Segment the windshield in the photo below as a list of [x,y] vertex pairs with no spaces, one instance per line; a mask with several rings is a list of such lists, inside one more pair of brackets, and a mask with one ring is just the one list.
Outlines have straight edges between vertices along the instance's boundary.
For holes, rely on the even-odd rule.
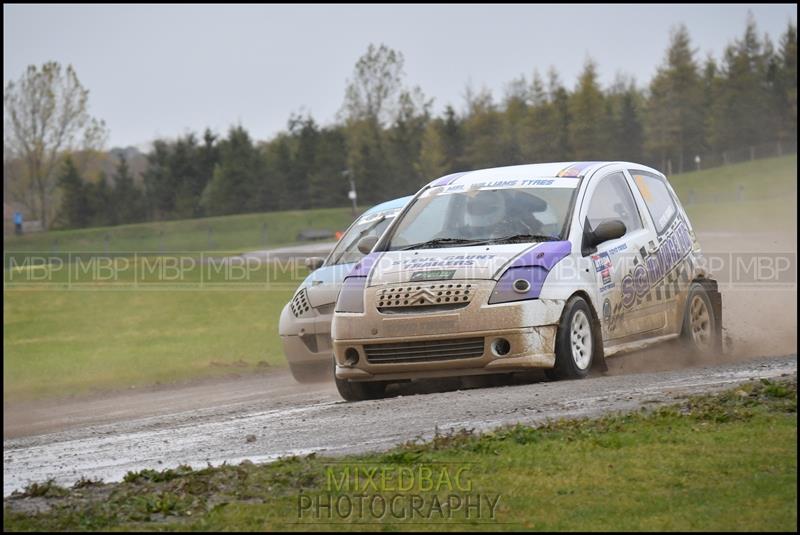
[[388,245],[388,250],[458,246],[482,245],[489,243],[511,243],[517,241],[542,241],[562,239],[573,193],[576,187],[561,187],[477,189],[463,191],[429,190],[418,199],[398,224]]
[[398,213],[399,209],[389,211],[365,215],[349,228],[336,245],[332,251],[324,265],[328,266],[358,262],[364,255],[358,251],[357,246],[358,242],[364,237],[374,235],[379,236],[384,232],[388,225]]

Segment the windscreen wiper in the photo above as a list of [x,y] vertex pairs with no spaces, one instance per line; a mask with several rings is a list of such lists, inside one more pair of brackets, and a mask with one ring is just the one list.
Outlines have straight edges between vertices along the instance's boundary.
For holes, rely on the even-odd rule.
[[399,250],[407,250],[416,249],[433,248],[441,246],[456,245],[476,245],[485,243],[486,240],[482,239],[478,240],[458,238],[438,238],[424,242],[423,242],[400,248]]
[[517,234],[486,240],[487,243],[503,243],[526,242],[557,241],[559,241],[558,237],[548,235],[532,234]]

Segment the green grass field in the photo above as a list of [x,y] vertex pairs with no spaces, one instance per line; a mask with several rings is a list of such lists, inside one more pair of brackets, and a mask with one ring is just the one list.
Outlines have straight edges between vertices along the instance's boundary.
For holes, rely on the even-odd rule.
[[670,182],[681,200],[695,228],[702,231],[745,231],[776,229],[785,230],[790,225],[796,229],[797,213],[797,155],[776,158],[769,158],[670,177]]
[[[276,285],[227,283],[213,289],[192,284],[161,289],[152,284],[146,287],[115,289],[114,284],[93,283],[90,274],[86,284],[67,288],[57,273],[54,284],[7,284],[13,272],[4,269],[4,400],[58,396],[281,367],[285,365],[277,332],[278,314],[305,272],[253,275],[259,280],[283,283]],[[111,251],[159,251],[158,230],[164,229],[165,250],[196,251],[207,249],[208,225],[213,225],[217,249],[242,250],[261,247],[261,224],[266,221],[270,246],[291,242],[301,228],[344,228],[350,221],[349,209],[330,209],[311,213],[293,212],[252,215],[74,231],[51,232],[5,241],[4,251],[51,251],[52,242],[59,240],[59,250],[102,251],[105,232],[112,232]],[[796,155],[746,163],[673,177],[672,181],[680,197],[687,203],[690,189],[697,201],[717,195],[717,201],[689,202],[686,207],[697,230],[739,230],[796,227]],[[738,184],[742,184],[744,203],[737,202]]]
[[[31,484],[23,493],[4,500],[4,531],[42,530],[275,531],[413,530],[668,531],[797,531],[797,394],[795,378],[787,381],[750,383],[720,394],[691,398],[678,405],[591,420],[554,421],[536,429],[519,425],[476,436],[468,431],[437,436],[427,443],[413,442],[379,454],[330,458],[315,456],[286,458],[270,464],[245,463],[195,470],[185,467],[157,472],[150,470],[128,474],[122,483],[105,484],[83,480],[69,490],[50,483]],[[354,482],[353,467],[359,467],[362,478]],[[349,488],[341,484],[349,471]],[[381,510],[380,502],[395,505]]]
[[68,285],[55,282],[44,285],[32,283],[7,288],[4,292],[4,400],[16,400],[86,393],[97,390],[118,389],[206,377],[264,371],[285,366],[280,340],[277,334],[280,311],[307,272],[306,268],[293,265],[287,271],[278,265],[260,265],[247,272],[241,281],[220,282],[221,272],[207,278],[200,267],[186,271],[178,282],[153,282],[134,287],[126,275],[112,283],[84,283]]

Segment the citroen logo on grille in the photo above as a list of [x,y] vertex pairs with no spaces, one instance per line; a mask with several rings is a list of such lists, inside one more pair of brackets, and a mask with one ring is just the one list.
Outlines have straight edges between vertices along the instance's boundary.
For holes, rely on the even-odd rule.
[[435,304],[437,296],[434,292],[426,288],[423,288],[415,291],[409,295],[409,302],[415,304]]

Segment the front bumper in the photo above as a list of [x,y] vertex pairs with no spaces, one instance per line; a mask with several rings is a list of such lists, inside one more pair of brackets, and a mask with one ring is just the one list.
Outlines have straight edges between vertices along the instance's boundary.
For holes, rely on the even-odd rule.
[[306,317],[295,317],[292,313],[288,304],[282,311],[279,326],[279,330],[285,357],[290,364],[318,364],[330,366],[330,360],[333,353],[331,339],[331,325],[332,313],[320,314],[316,308]]
[[[529,370],[533,368],[552,368],[555,363],[555,341],[558,323],[564,304],[563,300],[533,300],[495,305],[487,305],[488,298],[494,286],[494,281],[468,281],[477,287],[477,293],[466,307],[443,312],[426,313],[421,307],[409,313],[393,314],[381,313],[376,305],[376,294],[382,287],[367,288],[365,298],[365,314],[336,313],[333,322],[333,349],[336,361],[336,378],[356,381],[393,380],[502,373]],[[389,344],[398,348],[398,355],[409,355],[415,350],[403,348],[442,344],[442,348],[462,345],[467,342],[474,350],[467,356],[446,355],[447,349],[432,349],[433,359],[423,355],[412,355],[412,359],[399,358],[389,362],[374,358],[375,346]],[[509,342],[509,351],[501,357],[494,348],[494,341],[503,339]],[[356,363],[345,359],[345,352],[351,347],[360,355]]]

